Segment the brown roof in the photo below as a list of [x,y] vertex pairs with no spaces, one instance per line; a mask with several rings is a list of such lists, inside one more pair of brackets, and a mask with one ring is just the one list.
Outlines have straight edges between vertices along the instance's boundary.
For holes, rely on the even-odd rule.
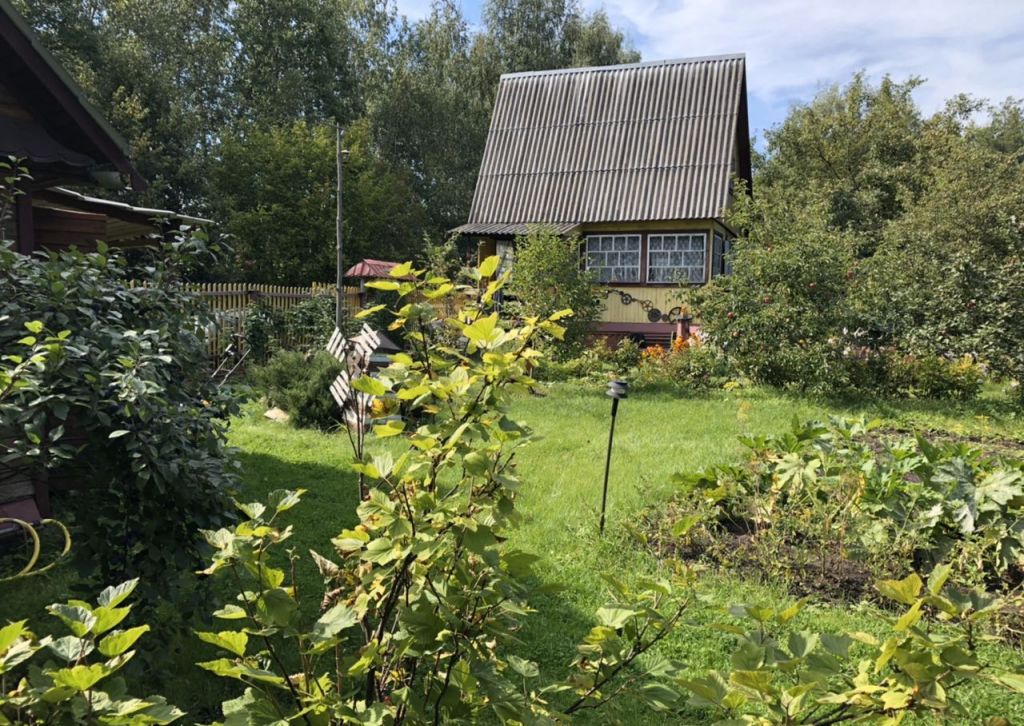
[[[344,277],[357,278],[389,278],[391,270],[400,263],[392,261],[387,261],[371,259],[363,259],[348,269],[345,273]],[[411,276],[406,276],[401,279],[411,279]]]
[[744,55],[735,55],[502,75],[468,223],[456,229],[467,234],[515,234],[529,224],[550,223],[564,228],[599,222],[720,218],[729,198],[729,180],[733,173],[750,180],[750,156]]
[[[85,168],[83,158],[87,158],[96,166],[110,165],[128,178],[133,188],[140,190],[146,187],[145,181],[129,160],[127,143],[96,108],[86,99],[84,92],[61,65],[43,46],[28,24],[17,12],[8,0],[0,0],[0,66],[3,70],[3,85],[5,93],[12,95],[31,115],[31,120],[42,127],[52,143],[45,144],[42,152],[43,158],[56,154],[66,156],[65,152],[73,149],[74,159],[60,158],[56,160],[72,168]],[[0,139],[0,150],[7,155],[19,152],[27,141],[25,129],[6,128]],[[35,138],[30,152],[38,146],[39,138]],[[15,148],[1,148],[9,140]]]

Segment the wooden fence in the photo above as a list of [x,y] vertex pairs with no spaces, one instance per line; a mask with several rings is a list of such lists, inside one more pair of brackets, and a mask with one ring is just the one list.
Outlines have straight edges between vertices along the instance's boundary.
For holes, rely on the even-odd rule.
[[[314,283],[309,286],[287,286],[247,283],[192,283],[186,287],[205,301],[213,313],[213,322],[206,332],[207,351],[214,365],[220,365],[229,346],[235,341],[238,355],[244,352],[244,338],[246,318],[255,303],[277,313],[286,313],[305,301],[320,295],[334,296],[334,285],[326,283]],[[275,337],[275,346],[279,348],[294,349],[307,346],[315,335],[312,331],[304,332],[288,331]],[[349,309],[357,309],[359,305],[359,288],[346,287],[346,303]],[[330,331],[324,331],[323,336],[329,335]]]

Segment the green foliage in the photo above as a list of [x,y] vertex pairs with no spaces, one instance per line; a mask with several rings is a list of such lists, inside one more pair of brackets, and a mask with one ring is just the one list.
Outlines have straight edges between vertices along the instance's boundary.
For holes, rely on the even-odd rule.
[[[334,296],[329,294],[317,294],[284,311],[280,311],[258,301],[250,305],[245,314],[244,333],[245,344],[250,352],[250,360],[259,364],[265,364],[273,353],[283,350],[292,350],[311,353],[324,347],[335,327],[336,321],[335,309],[336,303]],[[343,320],[343,332],[351,332],[354,323],[347,315]]]
[[606,338],[602,337],[582,349],[575,357],[561,361],[544,358],[537,362],[535,374],[541,380],[552,381],[585,380],[595,382],[604,382],[611,378],[629,378],[635,375],[643,357],[643,352],[638,343],[630,338],[623,338],[614,346],[610,345]]
[[[540,355],[531,343],[540,335],[562,336],[565,310],[545,318],[528,317],[519,327],[504,329],[491,307],[509,274],[496,278],[497,257],[473,271],[474,285],[464,286],[402,266],[371,287],[397,294],[392,327],[405,329],[412,352],[396,354],[378,377],[359,377],[353,387],[376,398],[391,394],[408,406],[403,418],[373,427],[373,442],[353,465],[367,488],[357,511],[360,523],[332,538],[333,556],[310,553],[327,585],[317,620],[305,621],[292,567],[274,554],[292,532],[278,518],[298,503],[302,492],[274,492],[269,502],[238,505],[246,519],[234,527],[204,533],[215,553],[206,574],[230,573],[238,597],[215,614],[231,628],[199,635],[224,653],[201,667],[245,685],[244,695],[223,704],[225,722],[265,714],[327,722],[374,723],[476,722],[488,716],[515,722],[549,721],[553,716],[547,698],[570,692],[576,700],[565,712],[598,706],[619,692],[612,679],[628,674],[625,683],[643,682],[640,694],[654,705],[671,702],[675,690],[657,683],[678,668],[666,660],[638,672],[627,668],[666,635],[685,607],[670,581],[643,583],[635,591],[613,582],[613,602],[598,612],[599,624],[581,646],[573,675],[567,681],[538,687],[538,665],[508,653],[528,609],[525,577],[536,557],[500,544],[520,520],[514,504],[520,484],[513,461],[530,432],[507,415],[509,394],[533,386],[527,366]],[[456,317],[441,318],[433,302],[448,296],[467,297]],[[462,335],[457,350],[434,339],[444,327],[455,327]],[[284,664],[299,662],[298,672]]]
[[21,187],[31,179],[27,169],[15,156],[0,160],[0,243],[14,238],[16,233],[14,207],[17,197],[24,192]]
[[1024,171],[1015,142],[1020,105],[1009,101],[984,126],[972,121],[986,106],[959,97],[931,118],[923,118],[911,98],[918,79],[899,84],[886,77],[874,87],[858,74],[846,87],[826,89],[809,104],[795,108],[783,124],[767,134],[767,153],[759,165],[754,198],[741,195],[731,213],[734,227],[745,231],[734,246],[733,275],[720,277],[693,297],[705,330],[753,380],[774,385],[828,393],[859,391],[962,397],[972,394],[977,385],[959,378],[954,361],[970,354],[998,376],[1018,380],[1024,372],[1019,355],[1022,281],[1019,261],[1024,251]]
[[158,695],[141,699],[130,696],[123,679],[117,673],[135,656],[134,643],[150,629],[147,625],[125,628],[118,627],[130,614],[132,606],[124,603],[138,585],[138,580],[129,580],[115,587],[108,587],[101,592],[95,606],[78,599],[49,606],[48,612],[63,623],[70,634],[57,638],[50,636],[39,638],[29,630],[26,621],[17,621],[0,628],[0,715],[0,723],[35,724],[104,724],[108,726],[173,723],[185,714]]
[[292,423],[297,426],[331,430],[335,429],[341,421],[341,415],[329,391],[330,386],[341,371],[343,366],[335,357],[325,351],[308,354],[295,351],[278,350],[265,365],[254,369],[252,376],[254,385],[265,394],[270,405],[277,406],[289,413]]
[[[796,579],[855,561],[877,576],[888,576],[914,565],[930,568],[939,562],[948,562],[959,581],[998,590],[1020,590],[1018,572],[1024,561],[1024,461],[993,455],[959,443],[931,443],[923,438],[887,437],[876,431],[877,423],[834,420],[830,426],[795,422],[791,431],[781,436],[756,437],[742,440],[750,450],[749,460],[740,466],[722,466],[692,475],[676,476],[685,505],[672,533],[694,541],[706,536],[717,542],[728,531],[750,533],[749,549],[758,567]],[[728,541],[719,557],[731,557]]]
[[692,336],[688,339],[676,338],[668,349],[653,345],[644,350],[635,378],[636,388],[662,388],[693,391],[704,391],[723,387],[732,382],[730,365],[722,352],[714,346],[706,345],[698,336]]
[[576,237],[564,237],[545,227],[535,227],[524,236],[516,237],[515,256],[508,292],[512,299],[506,310],[515,315],[545,317],[559,310],[572,309],[572,317],[564,322],[565,336],[555,349],[556,357],[565,358],[579,351],[603,308],[603,302],[597,294],[591,275],[582,269],[580,262],[580,240]]
[[939,566],[925,584],[915,573],[902,580],[877,581],[878,592],[895,606],[907,609],[897,616],[883,616],[890,629],[884,640],[863,632],[820,633],[790,629],[787,636],[781,631],[800,613],[802,602],[780,611],[765,607],[741,605],[730,610],[744,625],[725,624],[719,627],[737,635],[737,645],[731,659],[731,670],[679,682],[692,693],[690,705],[709,709],[721,718],[716,724],[804,724],[821,726],[846,722],[896,724],[911,715],[939,720],[971,718],[971,713],[957,700],[957,692],[970,682],[985,681],[1024,695],[1024,676],[987,663],[978,652],[986,622],[1014,604],[946,584],[950,568]]
[[[13,352],[25,338],[24,320],[37,321],[48,330],[62,331],[62,352],[49,358],[34,387],[14,391],[0,412],[0,428],[19,433],[6,443],[30,463],[59,471],[80,486],[64,500],[76,516],[76,562],[95,582],[112,581],[129,576],[140,578],[139,591],[148,607],[168,597],[186,614],[188,598],[198,596],[191,572],[201,562],[199,528],[223,524],[227,491],[237,484],[235,467],[225,442],[226,417],[238,409],[229,389],[218,388],[209,378],[202,330],[208,314],[204,305],[182,288],[181,269],[208,252],[201,237],[181,236],[149,257],[143,254],[135,265],[119,254],[66,252],[45,257],[29,257],[0,249],[0,349]],[[69,440],[66,446],[41,446],[38,432],[44,428]]]

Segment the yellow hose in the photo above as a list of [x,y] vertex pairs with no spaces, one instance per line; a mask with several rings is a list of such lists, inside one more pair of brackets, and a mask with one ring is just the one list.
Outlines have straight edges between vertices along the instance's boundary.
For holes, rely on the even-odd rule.
[[26,532],[32,541],[32,554],[28,562],[21,571],[12,576],[0,577],[0,583],[40,574],[53,568],[67,555],[71,547],[71,536],[65,525],[58,520],[50,519],[42,519],[39,525],[53,524],[60,529],[64,537],[64,545],[59,555],[50,563],[38,569],[33,569],[39,560],[41,553],[41,543],[39,535],[35,527],[26,521],[14,518],[0,518],[0,525],[11,523],[18,525]]

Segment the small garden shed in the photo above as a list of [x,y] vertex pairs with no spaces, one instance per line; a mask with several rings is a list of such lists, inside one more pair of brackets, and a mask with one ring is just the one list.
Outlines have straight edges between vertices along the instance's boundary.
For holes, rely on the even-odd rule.
[[501,78],[469,219],[455,231],[479,238],[483,254],[502,254],[532,225],[546,225],[563,234],[581,235],[581,260],[603,286],[608,302],[596,333],[615,339],[629,335],[663,343],[671,337],[681,312],[676,292],[679,283],[699,285],[730,271],[727,254],[734,234],[722,217],[736,194],[734,178],[751,183],[751,163],[744,55],[730,55],[601,67],[507,74]]

